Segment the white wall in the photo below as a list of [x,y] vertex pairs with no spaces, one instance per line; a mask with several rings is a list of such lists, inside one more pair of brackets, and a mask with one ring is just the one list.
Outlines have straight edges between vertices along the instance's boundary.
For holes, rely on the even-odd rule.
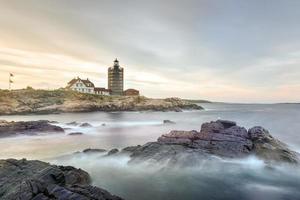
[[71,90],[72,88],[72,90],[84,93],[87,93],[94,94],[94,88],[92,87],[86,87],[84,83],[82,81],[78,80],[77,82],[70,87]]
[[110,95],[109,92],[99,91],[101,92],[97,92],[97,94],[95,91],[95,94],[102,95]]
[[83,93],[95,94],[102,95],[110,95],[110,93],[105,91],[101,91],[96,93],[94,90],[94,87],[86,87],[84,83],[82,81],[78,80],[77,82],[70,87],[71,90]]

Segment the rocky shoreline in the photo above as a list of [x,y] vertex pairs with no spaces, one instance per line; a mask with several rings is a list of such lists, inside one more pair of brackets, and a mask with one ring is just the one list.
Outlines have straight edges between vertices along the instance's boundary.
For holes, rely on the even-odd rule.
[[49,91],[47,90],[42,90],[25,89],[21,90],[13,90],[15,91],[0,90],[0,115],[31,114],[48,114],[82,112],[89,112],[102,111],[106,112],[129,111],[164,111],[162,112],[171,111],[180,112],[184,110],[199,110],[203,109],[201,106],[178,98],[156,99],[147,98],[142,96],[104,96],[89,94],[85,94],[72,91],[58,90]]
[[254,156],[268,164],[273,165],[271,164],[283,163],[296,165],[300,164],[300,154],[288,148],[286,144],[278,140],[271,135],[269,131],[260,126],[256,126],[247,130],[246,128],[238,126],[236,122],[225,120],[218,120],[202,124],[200,131],[193,130],[191,131],[184,131],[174,130],[167,134],[165,134],[160,137],[154,142],[149,142],[143,145],[131,146],[121,149],[113,149],[109,150],[101,149],[94,149],[90,148],[86,149],[81,152],[76,152],[76,154],[83,154],[98,153],[102,156],[116,156],[126,154],[130,156],[129,164],[140,163],[166,164],[172,166],[196,166],[204,160],[235,159],[239,159],[246,158],[250,156]]
[[[253,155],[271,165],[279,163],[298,165],[300,163],[299,154],[289,149],[288,146],[275,138],[264,128],[258,126],[248,129],[238,126],[236,122],[224,120],[218,120],[202,124],[201,130],[183,131],[175,130],[161,136],[154,142],[149,142],[143,145],[131,146],[125,148],[121,150],[115,149],[110,150],[89,148],[68,156],[74,156],[82,154],[99,154],[99,158],[112,156],[129,155],[130,158],[128,164],[148,163],[159,164],[163,163],[170,167],[181,166],[185,167],[190,166],[198,166],[199,161],[210,159],[229,159],[244,158]],[[69,166],[58,166],[35,160],[35,161],[9,159],[0,161],[0,199],[5,199],[12,200],[14,199],[33,200],[71,199],[84,200],[92,199],[97,200],[117,200],[122,199],[100,188],[91,186],[91,179],[88,173],[82,170]],[[54,125],[47,121],[13,122],[0,121],[0,131],[1,135],[34,134],[43,131],[54,133],[58,133],[64,131],[61,127]],[[69,124],[81,125],[73,122]]]
[[9,122],[4,120],[0,120],[0,138],[3,137],[7,137],[21,135],[33,135],[45,133],[50,134],[57,133],[64,133],[64,129],[58,126],[51,124],[51,122],[46,120],[32,121],[23,121],[13,122],[15,121]]
[[[173,163],[183,158],[187,161],[200,160],[204,158],[211,158],[211,156],[216,156],[222,158],[241,158],[253,155],[267,162],[283,162],[296,164],[300,163],[299,154],[289,149],[287,145],[273,137],[268,131],[262,127],[258,126],[248,129],[238,126],[236,122],[225,120],[218,120],[202,124],[200,132],[196,130],[186,131],[174,130],[167,134],[163,134],[156,142],[149,142],[146,144],[124,148],[123,150],[114,149],[108,151],[108,155],[113,155],[123,153],[129,153],[131,158],[130,162],[151,160],[157,161],[168,160]],[[8,122],[0,119],[0,138],[21,135],[52,134],[66,133],[64,129],[56,125],[58,123],[45,120],[33,121]],[[92,126],[87,123],[70,122],[69,124],[87,128]],[[95,149],[90,149],[82,153],[91,152],[103,152],[103,149],[99,150]],[[81,136],[82,132],[70,132],[68,135]],[[175,123],[165,119],[163,123]]]
[[300,165],[300,154],[289,149],[287,145],[273,137],[267,130],[260,126],[256,126],[248,130],[243,127],[238,126],[236,122],[224,120],[218,120],[202,124],[200,131],[193,130],[191,131],[181,131],[175,130],[161,136],[154,142],[149,142],[143,145],[125,147],[123,150],[113,149],[109,151],[102,149],[87,149],[77,153],[100,153],[104,156],[113,156],[125,154],[130,156],[129,164],[134,163],[142,163],[147,162],[155,164],[162,163],[172,166],[197,166],[199,162],[208,159],[236,159],[245,158],[249,156],[255,156],[268,164],[284,163]]
[[157,142],[150,142],[142,146],[128,147],[125,150],[130,153],[131,158],[130,162],[159,161],[168,161],[171,165],[183,160],[184,160],[187,165],[197,160],[205,158],[211,158],[211,156],[216,156],[222,158],[244,158],[248,156],[253,155],[263,160],[267,163],[285,163],[298,164],[300,163],[299,154],[289,149],[287,145],[273,137],[267,130],[262,127],[256,126],[248,130],[243,127],[237,126],[236,122],[222,120],[218,120],[202,124],[200,131],[173,131],[158,138]]
[[122,200],[122,198],[113,195],[101,188],[90,185],[91,179],[88,173],[80,169],[69,166],[58,166],[35,160],[29,161],[25,159],[20,160],[10,159],[5,160],[0,160],[0,199],[11,200],[21,199],[24,200],[53,200],[57,199],[64,200],[74,199],[79,200]]

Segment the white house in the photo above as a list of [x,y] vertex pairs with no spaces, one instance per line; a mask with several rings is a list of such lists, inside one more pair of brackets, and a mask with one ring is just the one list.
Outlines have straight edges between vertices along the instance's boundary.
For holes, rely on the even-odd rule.
[[68,83],[68,84],[66,88],[71,90],[83,93],[95,94],[104,95],[110,95],[110,91],[107,89],[103,88],[99,88],[95,87],[94,83],[92,83],[89,79],[83,80],[78,77],[73,79]]

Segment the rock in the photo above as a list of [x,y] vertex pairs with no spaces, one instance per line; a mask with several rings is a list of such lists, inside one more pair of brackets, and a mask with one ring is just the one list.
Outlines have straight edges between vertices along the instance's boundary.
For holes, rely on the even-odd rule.
[[236,126],[237,125],[236,122],[227,120],[217,120],[217,122],[222,124],[226,130],[226,128],[229,128],[233,126]]
[[135,151],[142,146],[140,145],[136,145],[138,146],[130,146],[123,149],[122,150],[121,152],[124,153],[131,153]]
[[65,125],[75,126],[78,126],[80,124],[75,121],[72,122],[70,122]]
[[18,135],[16,134],[34,135],[40,133],[63,133],[64,129],[58,126],[50,124],[49,121],[45,120],[40,120],[38,121],[30,121],[10,122],[4,121],[0,122],[0,137],[4,137]]
[[107,156],[110,156],[118,153],[119,151],[119,150],[115,148],[115,149],[110,150],[107,154]]
[[88,148],[86,149],[85,149],[81,152],[86,153],[102,153],[107,151],[104,149],[94,149]]
[[230,128],[225,128],[224,124],[219,121],[208,123],[203,124],[200,133],[196,134],[196,137],[193,142],[190,146],[196,148],[202,148],[206,149],[211,153],[215,155],[228,157],[235,158],[242,157],[249,154],[252,149],[253,144],[251,140],[249,139],[247,131],[245,128],[237,126],[226,126]]
[[300,162],[299,158],[299,154],[288,149],[287,145],[279,141],[271,136],[267,130],[261,127],[257,126],[252,128],[248,130],[249,135],[253,142],[253,150],[257,156],[265,160],[276,161],[283,161],[291,163],[298,163]]
[[42,200],[67,199],[86,200],[90,199],[99,200],[121,200],[121,198],[113,195],[103,189],[89,185],[91,181],[89,174],[83,170],[68,166],[58,166],[36,160],[34,161],[7,159],[9,160],[0,160],[0,199],[13,200],[17,199],[28,200]]
[[170,120],[163,120],[163,123],[166,124],[175,124],[175,122]]
[[167,145],[162,143],[156,142],[150,142],[138,148],[130,155],[131,158],[128,164],[150,161],[149,163],[156,161],[153,163],[167,164],[172,166],[176,165],[177,166],[194,166],[198,164],[201,160],[206,159],[214,159],[208,153],[201,149],[189,148],[188,146],[176,144],[169,144]]
[[169,134],[165,134],[158,138],[158,142],[165,144],[178,144],[183,145],[191,143],[191,141],[195,139],[198,132],[196,131],[179,131],[173,130],[175,131],[171,131]]
[[174,107],[173,110],[175,112],[182,112],[182,109],[179,107]]
[[257,126],[255,127],[254,127],[250,129],[249,128],[248,134],[249,132],[249,137],[254,141],[260,141],[264,140],[269,141],[275,139],[269,134],[268,130],[264,129],[263,127]]
[[68,134],[68,135],[72,136],[83,135],[83,133],[81,132],[73,132]]
[[88,123],[83,123],[79,126],[82,127],[86,127],[84,128],[92,127],[92,125]]
[[204,123],[202,124],[200,132],[203,134],[209,135],[215,133],[220,133],[223,129],[224,131],[224,128],[223,124],[217,121],[216,122],[212,122]]
[[165,161],[171,161],[172,164],[182,161],[191,163],[195,162],[187,158],[192,158],[197,160],[208,157],[210,155],[227,158],[242,158],[253,154],[266,161],[267,162],[277,162],[300,163],[298,154],[292,151],[283,143],[277,140],[270,135],[268,131],[261,127],[256,127],[252,128],[247,131],[244,127],[237,126],[235,122],[224,120],[218,120],[202,124],[200,131],[173,131],[158,138],[157,142],[151,142],[139,147],[128,147],[129,151],[126,152],[131,152],[131,162],[148,160]]

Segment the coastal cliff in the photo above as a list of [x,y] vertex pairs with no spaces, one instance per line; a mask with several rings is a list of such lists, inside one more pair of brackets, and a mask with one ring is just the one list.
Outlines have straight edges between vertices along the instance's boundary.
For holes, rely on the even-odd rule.
[[23,89],[21,90],[15,90],[11,91],[5,90],[0,90],[0,115],[25,114],[47,114],[52,113],[75,112],[82,112],[103,111],[107,112],[120,111],[174,111],[179,112],[183,110],[200,110],[204,108],[188,101],[177,98],[157,99],[148,98],[141,96],[103,96],[91,94],[78,93],[78,92],[62,90],[45,90]]

